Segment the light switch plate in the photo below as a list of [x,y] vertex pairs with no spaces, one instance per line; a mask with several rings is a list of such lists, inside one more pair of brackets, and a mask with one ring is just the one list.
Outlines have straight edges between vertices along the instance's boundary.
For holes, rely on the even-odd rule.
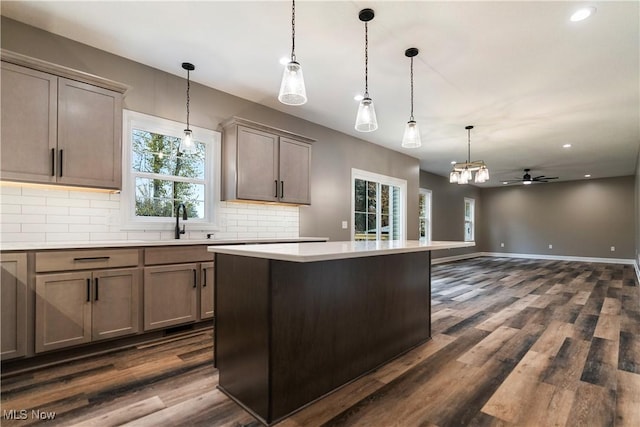
[[342,229],[347,229],[348,227],[348,222],[346,221],[342,221]]

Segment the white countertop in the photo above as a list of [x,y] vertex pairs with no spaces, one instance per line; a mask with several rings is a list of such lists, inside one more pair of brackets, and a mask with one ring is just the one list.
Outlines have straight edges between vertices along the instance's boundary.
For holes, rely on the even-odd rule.
[[469,247],[475,246],[475,242],[447,241],[427,241],[409,240],[401,241],[343,241],[312,243],[281,243],[265,245],[223,246],[209,246],[207,251],[226,254],[297,262],[308,262],[352,258],[436,250]]
[[302,241],[307,242],[323,242],[329,239],[325,237],[300,237],[296,238],[278,238],[246,239],[236,239],[222,240],[208,239],[192,240],[188,239],[156,240],[149,241],[143,240],[122,240],[100,241],[56,242],[27,242],[5,243],[0,243],[0,250],[5,251],[40,250],[65,249],[88,249],[101,248],[134,247],[169,246],[190,245],[235,245],[256,244],[252,246],[258,246],[265,243],[279,243],[298,242]]

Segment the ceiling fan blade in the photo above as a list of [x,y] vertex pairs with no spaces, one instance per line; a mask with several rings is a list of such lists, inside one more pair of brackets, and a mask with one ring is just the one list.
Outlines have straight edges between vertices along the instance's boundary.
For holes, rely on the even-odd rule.
[[541,179],[546,177],[544,175],[540,175],[542,176],[538,176],[531,179],[536,180]]

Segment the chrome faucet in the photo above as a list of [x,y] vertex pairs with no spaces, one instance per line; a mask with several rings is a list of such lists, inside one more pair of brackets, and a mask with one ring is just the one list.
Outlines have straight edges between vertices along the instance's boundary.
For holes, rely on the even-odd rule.
[[185,206],[184,203],[180,203],[176,208],[176,220],[175,235],[175,239],[180,239],[180,235],[185,233],[185,227],[184,223],[181,230],[180,228],[179,221],[180,217],[180,213],[181,207],[183,213],[182,217],[185,222],[188,218],[187,217],[187,211]]

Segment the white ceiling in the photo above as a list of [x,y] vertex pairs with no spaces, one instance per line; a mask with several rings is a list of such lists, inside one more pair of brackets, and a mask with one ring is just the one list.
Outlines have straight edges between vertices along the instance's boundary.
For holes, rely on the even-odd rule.
[[[184,76],[180,63],[188,60],[196,65],[192,80],[421,159],[421,169],[447,176],[453,160],[466,161],[467,142],[466,125],[476,125],[471,134],[471,160],[485,160],[491,171],[491,181],[481,186],[501,185],[502,180],[522,177],[524,167],[532,169],[531,175],[559,176],[563,180],[633,175],[640,143],[640,3],[635,1],[494,2],[420,1],[319,1],[299,0],[296,4],[296,55],[304,70],[308,103],[298,107],[285,106],[276,100],[282,72],[280,58],[289,56],[291,45],[291,2],[287,1],[155,1],[1,2],[3,15],[174,74]],[[372,8],[377,16],[369,24],[369,92],[375,104],[380,128],[371,134],[354,131],[357,103],[352,97],[364,90],[364,26],[357,16],[362,8]],[[420,127],[423,145],[420,149],[400,149],[400,142],[409,114],[409,60],[403,53],[410,46],[421,50],[415,60],[415,118]],[[574,23],[568,19],[577,8],[587,5],[597,7],[597,13],[585,21]],[[572,144],[571,149],[562,149],[564,143]]]

